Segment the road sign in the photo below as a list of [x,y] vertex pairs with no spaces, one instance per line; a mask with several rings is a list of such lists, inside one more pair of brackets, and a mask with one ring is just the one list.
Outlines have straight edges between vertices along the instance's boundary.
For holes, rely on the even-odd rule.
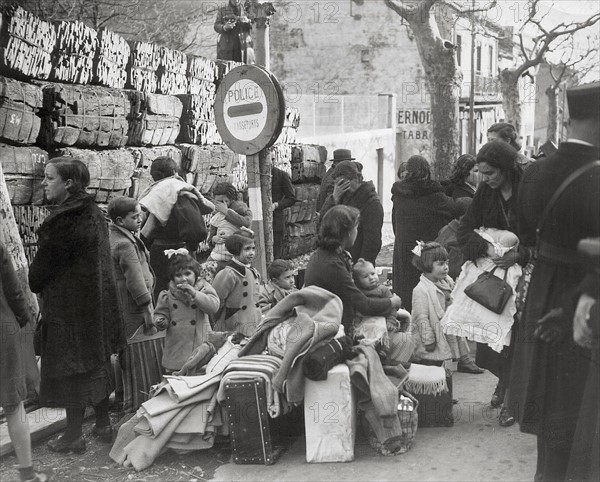
[[255,65],[243,65],[235,68],[224,77],[217,91],[215,102],[215,119],[218,131],[225,144],[234,152],[247,155],[256,154],[261,150],[272,145],[280,135],[285,117],[285,102],[281,88],[275,76],[263,68]]

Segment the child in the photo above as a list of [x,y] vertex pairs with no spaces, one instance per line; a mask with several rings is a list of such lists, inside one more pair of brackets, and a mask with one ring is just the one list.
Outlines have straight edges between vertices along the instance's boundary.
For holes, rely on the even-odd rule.
[[319,228],[318,243],[318,250],[313,253],[307,265],[304,286],[316,285],[335,294],[342,300],[343,306],[342,322],[346,334],[353,336],[355,314],[360,311],[363,315],[376,316],[384,316],[393,308],[397,310],[401,307],[401,298],[394,294],[390,299],[382,299],[368,298],[357,288],[352,278],[351,256],[347,250],[353,246],[357,236],[360,211],[353,207],[342,205],[336,205],[327,211],[323,217]]
[[[408,362],[413,353],[415,346],[411,331],[411,317],[407,310],[391,308],[385,315],[385,325],[383,316],[379,317],[363,317],[359,314],[360,321],[356,322],[355,336],[363,336],[367,339],[377,340],[381,343],[382,351],[386,359],[392,359],[399,362]],[[360,257],[353,267],[353,278],[356,285],[367,297],[388,299],[393,296],[391,290],[383,284],[379,283],[379,278],[372,263]]]
[[137,200],[123,196],[112,199],[108,206],[108,214],[113,223],[109,227],[109,234],[119,305],[124,320],[126,337],[130,338],[140,325],[144,325],[147,331],[152,328],[152,315],[153,311],[152,294],[155,280],[149,264],[149,255],[145,246],[137,234],[142,224],[142,210]]
[[295,271],[290,261],[281,259],[276,259],[270,265],[267,272],[270,282],[260,288],[258,305],[262,313],[265,314],[287,295],[296,290],[294,286],[294,277]]
[[451,293],[455,283],[448,275],[448,254],[445,248],[436,242],[417,242],[417,246],[411,251],[414,253],[413,264],[422,273],[419,282],[413,291],[413,297],[412,316],[414,321],[417,346],[414,357],[420,359],[419,363],[442,366],[445,360],[461,357],[455,336],[443,334],[440,322],[448,306],[451,302]]
[[261,312],[258,306],[258,300],[260,277],[256,269],[251,266],[255,256],[256,249],[252,230],[244,229],[231,234],[225,241],[225,246],[234,257],[224,269],[218,272],[214,279],[213,286],[220,300],[220,306],[215,319],[215,331],[234,331],[239,332],[247,336],[251,336],[261,318]]
[[228,182],[224,182],[216,185],[213,190],[215,208],[215,212],[210,219],[209,241],[214,247],[208,259],[217,262],[217,271],[223,269],[233,256],[227,249],[225,245],[225,239],[236,231],[243,227],[249,228],[252,221],[252,213],[245,203],[237,200],[237,192],[234,186]]
[[214,289],[204,280],[199,276],[201,268],[198,262],[190,256],[185,247],[177,250],[166,250],[165,254],[169,259],[169,289],[160,293],[154,313],[154,324],[160,330],[166,330],[166,335],[162,363],[168,373],[180,370],[188,358],[197,347],[207,340],[207,334],[211,329],[208,315],[212,315],[216,313],[219,307],[219,299]]

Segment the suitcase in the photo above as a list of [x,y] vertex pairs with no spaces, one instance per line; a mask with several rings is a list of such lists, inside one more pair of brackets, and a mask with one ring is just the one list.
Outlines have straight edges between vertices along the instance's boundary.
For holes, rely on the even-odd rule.
[[452,372],[446,368],[446,382],[448,390],[435,395],[427,394],[413,394],[418,402],[418,425],[420,428],[427,427],[444,427],[453,426],[454,422],[452,396]]
[[237,464],[258,464],[271,465],[275,463],[284,449],[272,435],[270,418],[268,413],[266,401],[265,380],[260,378],[250,381],[226,381],[224,389],[227,419],[230,433],[233,460]]

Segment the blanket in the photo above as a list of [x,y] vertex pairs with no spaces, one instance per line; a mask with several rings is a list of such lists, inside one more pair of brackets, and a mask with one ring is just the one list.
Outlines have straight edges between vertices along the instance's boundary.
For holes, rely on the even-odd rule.
[[291,403],[299,403],[303,400],[304,388],[304,377],[302,369],[302,359],[308,352],[322,341],[334,338],[339,331],[343,310],[342,302],[339,297],[324,289],[313,285],[291,293],[269,311],[259,324],[254,334],[240,351],[240,357],[262,353],[267,346],[269,333],[272,328],[285,321],[294,327],[286,341],[286,347],[281,366],[274,375],[272,380],[273,386],[278,393],[285,393],[287,401]]

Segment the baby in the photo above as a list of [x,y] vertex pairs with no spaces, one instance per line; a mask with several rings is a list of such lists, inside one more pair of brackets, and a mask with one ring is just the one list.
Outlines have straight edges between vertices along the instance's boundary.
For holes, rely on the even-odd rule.
[[[393,358],[397,361],[407,362],[410,358],[414,349],[414,343],[408,338],[411,338],[410,332],[411,316],[409,312],[403,309],[396,310],[392,308],[384,317],[364,317],[360,315],[355,327],[355,337],[364,336],[363,342],[381,343],[382,353],[386,358]],[[356,285],[367,297],[378,298],[391,298],[393,294],[389,288],[380,283],[374,265],[360,257],[353,267],[353,277]],[[405,349],[401,346],[394,345],[403,345]]]

